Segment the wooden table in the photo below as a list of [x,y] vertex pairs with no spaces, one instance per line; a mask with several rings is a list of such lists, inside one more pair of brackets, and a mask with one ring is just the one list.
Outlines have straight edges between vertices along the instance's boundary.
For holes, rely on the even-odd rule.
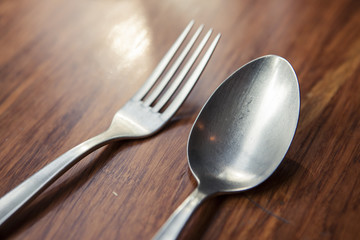
[[0,7],[0,197],[45,165],[72,147],[106,129],[114,114],[136,91],[143,83],[178,35],[191,19],[196,19],[195,28],[202,23],[223,34],[218,47],[195,88],[186,102],[170,123],[158,134],[148,139],[118,142],[104,147],[82,160],[4,226],[1,230],[1,238],[26,239],[150,239],[171,214],[197,185],[187,165],[186,146],[190,129],[201,107],[216,88],[228,75],[247,62],[262,55],[275,54],[286,58],[293,66],[298,76],[301,92],[301,112],[297,131],[288,153],[277,171],[265,183],[247,192],[210,199],[201,206],[184,230],[180,239],[360,239],[360,2],[356,0],[341,0],[207,1],[151,1],[130,0],[118,1],[2,0]]

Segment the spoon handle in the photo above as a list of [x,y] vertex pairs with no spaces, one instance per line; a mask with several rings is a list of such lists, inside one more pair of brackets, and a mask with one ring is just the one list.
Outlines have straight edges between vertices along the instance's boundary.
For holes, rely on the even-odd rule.
[[184,201],[176,210],[170,217],[157,233],[152,240],[167,240],[176,239],[179,234],[192,214],[197,208],[200,204],[207,196],[206,194],[200,191],[197,187]]

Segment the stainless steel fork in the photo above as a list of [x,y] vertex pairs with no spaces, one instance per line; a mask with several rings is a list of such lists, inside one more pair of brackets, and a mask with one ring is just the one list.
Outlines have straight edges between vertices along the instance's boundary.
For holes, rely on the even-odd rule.
[[[206,34],[171,84],[165,89],[168,84],[183,61],[188,54],[203,29],[203,24],[199,27],[172,65],[167,71],[165,75],[163,73],[184,40],[192,28],[194,21],[191,21],[166,54],[142,87],[138,91],[115,115],[109,128],[102,133],[74,147],[44,167],[5,195],[0,200],[0,225],[4,223],[8,218],[37,196],[59,177],[85,156],[104,145],[116,140],[134,138],[143,138],[151,135],[155,133],[164,126],[180,107],[192,89],[211,56],[220,37],[220,33],[216,36],[191,75],[178,91],[178,93],[174,94],[185,78],[187,74],[205,46],[212,32],[211,28]],[[163,74],[162,78],[159,77]]]

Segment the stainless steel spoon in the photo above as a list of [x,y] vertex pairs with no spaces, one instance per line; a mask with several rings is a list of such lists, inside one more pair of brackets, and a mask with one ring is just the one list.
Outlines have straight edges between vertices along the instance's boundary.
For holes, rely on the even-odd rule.
[[243,66],[222,83],[209,99],[198,116],[192,128],[188,142],[188,161],[190,168],[198,183],[197,187],[191,194],[177,209],[158,232],[153,239],[175,239],[178,235],[194,211],[204,199],[210,196],[225,193],[238,192],[252,188],[264,181],[274,172],[284,157],[290,145],[295,132],[299,116],[300,100],[299,87],[296,75],[292,67],[285,59],[273,55],[269,55],[254,60]]

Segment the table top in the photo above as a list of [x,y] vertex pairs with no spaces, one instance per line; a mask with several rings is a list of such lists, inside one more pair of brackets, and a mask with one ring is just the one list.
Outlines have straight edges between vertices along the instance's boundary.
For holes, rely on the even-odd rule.
[[5,0],[0,3],[0,197],[70,148],[105,130],[111,121],[113,114],[136,92],[189,21],[194,18],[196,27],[204,22],[205,30],[212,28],[223,35],[216,50],[194,89],[184,104],[167,126],[154,136],[140,140],[129,140],[112,143],[87,156],[62,176],[2,228],[1,238],[26,239],[150,239],[179,205],[197,186],[187,164],[187,140],[192,125],[203,104],[222,81],[248,61],[267,54],[275,54],[283,57],[291,63],[298,77],[301,96],[301,107],[298,127],[290,149],[278,169],[267,181],[255,188],[245,192],[208,199],[199,208],[183,230],[180,239],[356,239],[360,234],[360,126],[360,2],[356,0],[341,0],[209,1],[149,1],[133,0],[115,1]]

